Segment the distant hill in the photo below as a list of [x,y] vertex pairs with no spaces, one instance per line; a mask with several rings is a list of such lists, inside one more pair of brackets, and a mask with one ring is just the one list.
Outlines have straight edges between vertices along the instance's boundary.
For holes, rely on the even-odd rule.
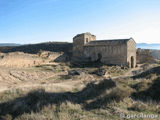
[[12,43],[0,43],[0,47],[5,46],[20,46],[20,44]]
[[155,49],[160,50],[160,44],[153,44],[141,43],[137,43],[137,48],[148,49]]
[[70,55],[72,51],[72,43],[62,42],[47,42],[43,43],[34,44],[18,45],[17,43],[17,46],[1,46],[0,48],[0,52],[6,53],[13,52],[22,52],[26,53],[35,54],[39,52],[41,50],[47,51],[58,52],[63,52]]

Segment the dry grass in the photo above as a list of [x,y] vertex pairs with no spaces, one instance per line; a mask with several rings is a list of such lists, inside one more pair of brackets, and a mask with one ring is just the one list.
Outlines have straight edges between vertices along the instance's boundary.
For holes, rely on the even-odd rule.
[[26,119],[31,120],[40,120],[38,119],[45,120],[86,120],[91,119],[98,120],[115,119],[115,120],[119,119],[119,114],[122,112],[126,113],[126,114],[131,112],[132,114],[137,112],[150,113],[158,114],[159,108],[159,103],[147,102],[135,101],[133,102],[127,98],[130,98],[133,92],[132,88],[128,87],[124,87],[124,84],[118,83],[117,87],[114,82],[110,80],[105,80],[97,83],[90,83],[82,90],[77,89],[72,92],[56,93],[51,92],[47,92],[44,90],[39,90],[33,91],[28,93],[21,90],[10,91],[4,92],[6,93],[1,94],[0,112],[1,116],[0,116],[2,120],[22,120]]
[[[90,111],[87,110],[86,102],[95,98],[100,98],[101,95],[105,96],[107,88],[108,89],[112,89],[110,88],[115,87],[115,83],[113,81],[109,80],[104,80],[97,84],[91,83],[86,86],[83,90],[72,93],[68,92],[62,93],[53,93],[45,92],[45,90],[39,90],[26,93],[22,91],[10,91],[6,92],[3,96],[3,99],[0,105],[0,109],[1,119],[8,119],[12,118],[16,120],[30,119],[37,120],[41,117],[41,119],[52,119],[63,120],[67,119],[69,120],[82,119],[86,120],[88,119],[95,118],[96,120],[105,119],[107,115],[103,115],[99,116],[100,115],[95,115],[94,112]],[[9,102],[4,102],[4,101],[8,101]]]

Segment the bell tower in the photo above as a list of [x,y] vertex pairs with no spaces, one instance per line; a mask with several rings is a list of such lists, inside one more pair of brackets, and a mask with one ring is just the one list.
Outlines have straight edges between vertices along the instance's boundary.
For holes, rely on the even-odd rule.
[[86,32],[88,33],[84,33],[76,35],[73,39],[73,57],[75,57],[79,58],[83,57],[83,47],[84,45],[90,43],[88,42],[96,40],[96,36],[91,34],[92,33]]

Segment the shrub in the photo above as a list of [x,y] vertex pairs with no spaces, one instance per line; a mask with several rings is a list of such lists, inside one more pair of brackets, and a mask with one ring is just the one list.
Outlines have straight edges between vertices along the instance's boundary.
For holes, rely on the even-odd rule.
[[142,82],[136,84],[131,87],[137,90],[137,91],[141,91],[145,90],[149,88],[150,83],[146,81],[142,81]]
[[117,87],[115,88],[109,93],[108,98],[112,100],[115,100],[117,102],[121,101],[127,97],[129,97],[131,94],[131,90],[129,88]]
[[149,100],[147,99],[153,100],[160,101],[160,96],[159,98],[160,91],[159,87],[160,89],[160,77],[158,78],[157,79],[152,82],[154,83],[150,83],[149,87],[147,87],[147,89],[142,90],[138,92],[133,93],[132,96],[137,99],[141,99],[145,101]]

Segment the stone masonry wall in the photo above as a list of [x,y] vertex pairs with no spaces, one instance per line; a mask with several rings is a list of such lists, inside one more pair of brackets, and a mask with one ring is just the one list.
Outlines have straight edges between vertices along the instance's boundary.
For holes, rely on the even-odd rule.
[[120,45],[103,45],[89,46],[85,46],[84,49],[84,55],[87,57],[91,57],[89,58],[93,61],[96,61],[98,58],[98,54],[101,54],[102,58],[101,57],[101,62],[105,63],[106,64],[121,65],[126,66],[127,64],[127,45],[123,44],[118,44]]
[[133,58],[133,67],[136,67],[136,44],[134,40],[129,40],[127,43],[127,58],[128,66],[131,67],[132,61]]
[[97,40],[96,42],[96,36],[93,35],[89,33],[82,33],[84,34],[79,34],[73,38],[73,56],[74,60],[76,57],[78,61],[96,61],[100,60],[102,63],[107,64],[124,66],[129,67],[135,67],[136,65],[136,45],[135,41],[131,38],[132,39],[126,39],[108,40]]
[[83,51],[84,41],[84,35],[82,35],[75,37],[73,40],[73,57],[79,57],[83,55]]
[[73,40],[73,57],[75,61],[76,59],[76,61],[80,59],[83,60],[84,58],[84,54],[83,56],[84,50],[84,45],[90,42],[91,41],[96,40],[96,36],[92,35],[89,33],[82,33],[84,34],[80,34],[74,37]]

